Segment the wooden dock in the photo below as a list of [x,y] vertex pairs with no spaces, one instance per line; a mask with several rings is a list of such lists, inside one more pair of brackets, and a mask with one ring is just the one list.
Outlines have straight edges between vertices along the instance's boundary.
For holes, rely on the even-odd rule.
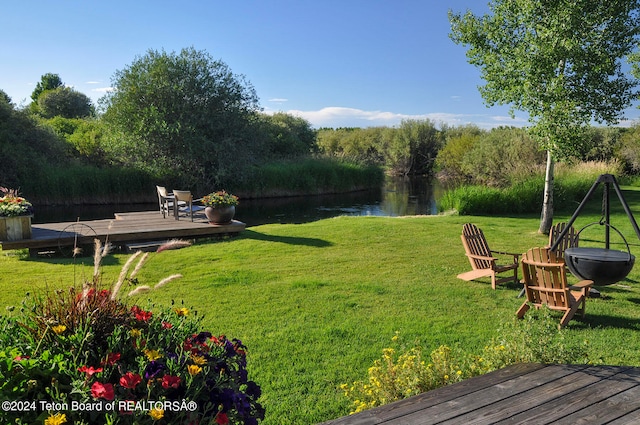
[[326,422],[325,425],[362,425],[393,424],[397,425],[458,424],[577,424],[640,424],[640,368],[621,366],[554,365],[528,364],[519,364],[376,408],[352,415]]
[[194,222],[189,217],[181,216],[178,221],[172,216],[165,218],[157,211],[116,213],[114,219],[109,219],[39,224],[32,224],[32,238],[13,241],[0,241],[1,250],[29,249],[32,254],[45,251],[61,251],[70,250],[75,246],[92,245],[95,238],[120,246],[124,246],[128,244],[142,244],[155,241],[165,241],[171,239],[189,239],[202,238],[226,235],[236,235],[247,227],[245,223],[235,220],[228,224],[210,224],[203,213],[194,214]]

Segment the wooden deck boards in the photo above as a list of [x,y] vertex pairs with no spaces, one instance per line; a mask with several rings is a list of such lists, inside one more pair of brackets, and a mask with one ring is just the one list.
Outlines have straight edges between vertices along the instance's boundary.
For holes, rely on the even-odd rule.
[[325,425],[362,425],[395,424],[410,425],[447,424],[549,424],[623,424],[640,423],[640,368],[616,366],[554,365],[520,364],[425,393],[400,401],[352,415],[326,422]]
[[123,244],[143,241],[162,240],[177,238],[190,238],[209,237],[224,234],[237,234],[246,228],[245,223],[235,220],[228,224],[218,225],[209,224],[204,214],[194,214],[194,222],[188,217],[181,216],[178,221],[173,217],[163,218],[158,211],[144,212],[116,213],[114,219],[95,220],[38,224],[32,224],[32,238],[15,241],[0,241],[0,245],[3,250],[22,249],[27,248],[32,251],[43,250],[54,250],[64,247],[92,244],[95,237],[103,241],[107,239],[114,244]]

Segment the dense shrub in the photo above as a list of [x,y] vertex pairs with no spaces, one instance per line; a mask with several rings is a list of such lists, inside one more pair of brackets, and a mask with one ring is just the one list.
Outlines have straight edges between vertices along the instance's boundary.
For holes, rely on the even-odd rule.
[[382,133],[381,144],[378,150],[384,159],[385,166],[389,172],[395,175],[422,175],[431,173],[439,150],[442,144],[442,134],[436,128],[434,123],[429,120],[403,120],[398,128],[390,129]]
[[440,150],[436,159],[436,166],[441,177],[456,184],[469,183],[471,176],[468,176],[463,169],[463,161],[468,152],[470,152],[484,132],[475,126],[464,126],[455,130],[449,129],[446,133],[446,142],[441,150]]
[[497,128],[477,139],[463,157],[461,164],[461,170],[473,184],[479,184],[497,187],[503,187],[515,181],[521,180],[540,170],[545,161],[546,156],[539,148],[537,143],[523,129],[511,128]]
[[351,161],[372,164],[382,165],[384,160],[379,150],[382,144],[381,140],[384,132],[389,131],[389,129],[382,127],[372,127],[368,128],[358,128],[320,129],[317,134],[316,144],[321,153],[328,156]]
[[26,111],[14,109],[13,105],[1,97],[0,102],[0,156],[2,160],[2,166],[0,166],[0,184],[5,186],[19,188],[27,197],[32,194],[24,187],[33,174],[47,164],[66,164],[68,160],[68,152],[65,145],[50,128],[43,125]]
[[[498,336],[489,343],[480,355],[471,355],[460,349],[443,346],[436,348],[428,356],[420,345],[408,348],[398,344],[397,348],[384,348],[381,359],[375,360],[373,366],[368,369],[368,380],[340,385],[345,395],[352,403],[354,413],[385,404],[495,370],[512,364],[532,362],[547,363],[588,363],[586,343],[579,344],[568,341],[565,337],[566,330],[559,330],[557,313],[553,313],[547,307],[537,310],[532,308],[522,320],[514,319],[504,324],[498,332]],[[392,338],[395,344],[398,340],[398,333]]]
[[640,125],[636,125],[628,130],[621,136],[616,152],[616,158],[619,160],[623,167],[625,172],[629,174],[640,174]]

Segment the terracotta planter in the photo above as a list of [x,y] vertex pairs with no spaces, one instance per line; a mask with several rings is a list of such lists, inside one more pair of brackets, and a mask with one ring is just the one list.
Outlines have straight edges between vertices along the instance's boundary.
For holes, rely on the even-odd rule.
[[211,224],[226,224],[231,222],[235,214],[235,206],[213,207],[207,206],[204,211],[207,218]]
[[32,235],[31,226],[31,215],[28,216],[0,217],[0,240],[5,241],[14,241],[26,239],[30,239]]

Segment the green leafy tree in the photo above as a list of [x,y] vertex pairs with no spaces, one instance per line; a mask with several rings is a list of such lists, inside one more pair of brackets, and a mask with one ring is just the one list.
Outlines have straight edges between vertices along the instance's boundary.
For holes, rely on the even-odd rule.
[[360,161],[364,163],[381,165],[384,161],[379,150],[382,145],[382,137],[383,133],[387,132],[389,128],[383,127],[369,127],[367,128],[354,128],[322,129],[318,131],[317,138],[317,145],[321,152],[328,155],[351,160]]
[[266,148],[268,155],[280,158],[291,156],[309,155],[316,148],[316,133],[312,128],[310,123],[305,119],[281,112],[270,115],[263,114],[262,118],[265,122],[265,128],[268,139]]
[[511,114],[516,110],[527,112],[531,123],[531,133],[547,151],[547,164],[543,204],[539,232],[548,233],[553,219],[553,182],[555,161],[569,157],[579,151],[576,140],[584,140],[584,133],[590,121],[615,123],[621,118],[622,112],[637,96],[637,80],[625,75],[621,61],[634,51],[640,31],[639,0],[610,0],[605,2],[589,0],[494,0],[489,3],[491,14],[478,17],[468,10],[464,15],[449,11],[452,41],[468,46],[467,56],[470,63],[480,68],[482,77],[487,83],[479,89],[488,106],[499,104],[511,105]]
[[477,126],[470,125],[454,128],[447,128],[444,132],[446,141],[443,147],[438,153],[436,160],[436,165],[439,171],[444,178],[457,182],[470,182],[470,177],[466,175],[462,168],[462,163],[466,154],[472,149],[474,145],[483,133]]
[[636,123],[634,126],[626,130],[621,136],[619,145],[617,146],[615,158],[620,162],[627,173],[634,174],[640,174],[640,123]]
[[5,104],[10,104],[12,103],[12,99],[11,98],[5,91],[1,90],[0,91],[0,102],[7,103]]
[[396,175],[427,174],[431,172],[437,154],[442,144],[441,135],[431,120],[425,120],[403,120],[398,128],[388,129],[381,139],[382,145],[379,149],[385,159],[385,165]]
[[53,90],[65,86],[58,74],[48,73],[41,76],[41,80],[37,83],[35,88],[32,93],[31,97],[34,102],[37,102],[40,95],[44,92],[49,90]]
[[84,94],[69,87],[58,87],[58,88],[42,92],[37,100],[38,110],[40,114],[45,118],[52,118],[58,116],[66,118],[82,118],[94,115],[94,109],[90,98]]
[[0,101],[0,155],[2,162],[0,169],[0,183],[7,187],[19,188],[25,190],[29,187],[35,176],[40,176],[47,165],[64,164],[67,159],[66,150],[64,144],[51,129],[41,125],[39,121],[26,110],[17,110],[8,102]]
[[241,76],[235,75],[223,61],[213,59],[208,53],[189,48],[177,53],[151,50],[124,69],[116,72],[112,82],[114,90],[101,100],[108,137],[104,144],[119,161],[167,178],[181,176],[178,183],[201,193],[211,190],[213,186],[242,178],[242,173],[260,157],[261,138],[255,137],[258,98],[253,87]]
[[524,129],[502,127],[494,129],[478,138],[466,152],[462,158],[460,166],[463,173],[469,177],[472,183],[496,187],[504,187],[528,179],[538,171],[544,163],[544,155],[540,150],[538,145],[528,134]]

